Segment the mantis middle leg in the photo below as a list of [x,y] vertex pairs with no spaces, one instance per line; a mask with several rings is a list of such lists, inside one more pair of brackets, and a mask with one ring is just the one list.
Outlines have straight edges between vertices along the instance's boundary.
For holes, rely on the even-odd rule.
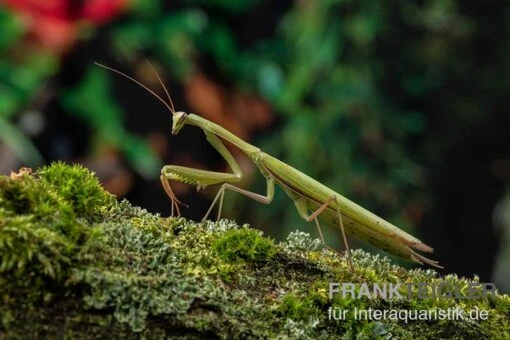
[[218,199],[220,200],[217,217],[218,221],[220,217],[222,209],[224,194],[225,190],[229,190],[237,192],[242,194],[260,203],[267,204],[271,203],[274,196],[274,180],[270,177],[266,177],[266,196],[257,193],[251,192],[241,188],[235,186],[228,183],[224,183],[218,192],[210,207],[205,215],[202,220],[202,221],[206,220],[212,210]]

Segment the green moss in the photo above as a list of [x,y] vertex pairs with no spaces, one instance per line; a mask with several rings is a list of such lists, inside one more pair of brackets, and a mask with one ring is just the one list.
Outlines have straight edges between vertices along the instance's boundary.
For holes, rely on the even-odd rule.
[[[131,205],[126,200],[118,202],[101,188],[93,174],[81,167],[56,163],[35,173],[0,178],[0,321],[0,337],[15,338],[31,337],[52,338],[103,338],[113,336],[124,338],[166,338],[170,337],[205,338],[371,338],[500,338],[510,331],[510,298],[505,294],[478,300],[436,299],[384,300],[380,299],[328,297],[329,282],[408,283],[447,281],[466,290],[470,280],[452,275],[441,277],[432,270],[408,270],[392,264],[387,258],[371,255],[360,250],[353,252],[354,271],[339,254],[321,249],[320,242],[301,232],[291,233],[286,242],[277,244],[254,229],[227,221],[196,223],[180,218],[163,218]],[[438,321],[359,320],[350,313],[342,320],[329,320],[328,312],[333,309],[425,310],[437,308],[483,309],[490,312],[486,321]]]
[[[14,280],[22,287],[49,285],[51,281],[58,281],[67,276],[66,271],[70,269],[89,245],[89,241],[95,237],[97,230],[94,226],[88,225],[87,221],[114,202],[113,197],[104,191],[95,177],[87,170],[80,166],[68,166],[61,163],[54,163],[53,165],[43,168],[32,176],[25,172],[9,177],[0,177],[0,272],[9,280]],[[87,203],[80,202],[84,196]]]
[[71,167],[62,162],[56,162],[48,166],[43,167],[37,174],[43,182],[47,184],[52,191],[56,192],[61,200],[69,205],[75,215],[81,217],[90,219],[99,214],[102,207],[108,207],[113,203],[112,196],[103,190],[97,178],[87,169],[78,164]]
[[257,262],[270,260],[276,252],[276,249],[272,240],[262,236],[262,232],[247,227],[240,229],[233,229],[224,233],[214,241],[212,247],[218,257],[228,263],[236,263],[242,261],[255,261]]
[[316,314],[318,310],[313,306],[307,298],[299,297],[291,293],[282,298],[276,309],[276,315],[294,320],[305,321],[312,315]]

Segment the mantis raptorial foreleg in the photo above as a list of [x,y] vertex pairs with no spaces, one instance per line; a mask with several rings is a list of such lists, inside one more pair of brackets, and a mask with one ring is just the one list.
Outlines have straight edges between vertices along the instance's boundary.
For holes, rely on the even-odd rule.
[[242,177],[242,173],[238,164],[235,159],[218,137],[207,131],[204,131],[207,139],[214,148],[220,153],[234,173],[227,173],[210,171],[204,170],[181,166],[172,165],[164,166],[162,169],[160,178],[164,189],[171,201],[172,207],[172,217],[174,214],[174,205],[176,209],[179,217],[180,215],[180,211],[177,205],[185,205],[177,199],[170,186],[169,181],[174,180],[196,185],[198,188],[214,184],[233,182],[239,181]]
[[180,214],[179,205],[181,205],[188,206],[179,200],[178,200],[176,196],[173,192],[169,183],[169,178],[167,178],[162,174],[160,177],[161,182],[164,189],[171,201],[171,215],[173,218],[174,214],[174,206],[177,212],[177,215],[179,218]]

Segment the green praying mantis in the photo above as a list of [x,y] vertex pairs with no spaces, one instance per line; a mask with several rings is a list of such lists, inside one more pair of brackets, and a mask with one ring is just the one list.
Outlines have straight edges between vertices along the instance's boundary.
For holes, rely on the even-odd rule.
[[[207,219],[215,205],[219,203],[217,218],[220,219],[223,203],[225,190],[237,192],[263,204],[271,204],[277,183],[294,203],[299,215],[308,222],[314,221],[323,244],[327,246],[322,233],[318,217],[340,230],[346,249],[348,262],[352,268],[352,261],[346,234],[352,235],[396,256],[422,264],[442,268],[437,262],[417,253],[416,251],[432,253],[433,249],[416,238],[305,174],[243,140],[222,127],[197,115],[175,110],[170,96],[161,79],[149,63],[169,99],[168,103],[145,85],[133,78],[115,69],[96,63],[97,65],[124,76],[145,89],[165,105],[173,115],[172,134],[176,135],[186,125],[193,125],[203,130],[207,140],[225,160],[233,173],[211,171],[175,165],[167,165],[162,168],[160,177],[163,188],[171,200],[172,215],[180,216],[179,206],[184,204],[177,199],[169,183],[173,180],[193,185],[199,189],[211,185],[222,184],[203,220]],[[240,181],[243,176],[240,166],[225,145],[224,141],[231,143],[249,157],[266,180],[266,195],[258,194],[238,187],[233,184]]]

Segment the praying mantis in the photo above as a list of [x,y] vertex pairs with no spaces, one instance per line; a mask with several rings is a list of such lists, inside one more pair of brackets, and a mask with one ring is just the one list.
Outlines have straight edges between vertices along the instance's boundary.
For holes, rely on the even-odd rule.
[[[220,188],[202,221],[207,219],[215,205],[218,204],[217,220],[221,215],[225,190],[237,192],[263,204],[271,204],[277,184],[294,203],[299,215],[308,222],[314,221],[323,244],[327,246],[322,233],[319,218],[340,230],[346,249],[348,263],[352,267],[352,261],[347,238],[347,233],[393,255],[422,264],[443,268],[436,262],[416,252],[432,253],[433,249],[416,238],[312,178],[296,169],[243,140],[221,126],[199,116],[175,110],[172,100],[161,79],[149,63],[170,101],[167,102],[147,86],[133,78],[119,71],[96,62],[97,65],[123,76],[141,86],[164,104],[172,114],[173,121],[171,133],[175,135],[186,125],[196,126],[204,131],[207,140],[225,160],[232,171],[231,173],[211,171],[176,165],[166,165],[162,168],[160,179],[163,187],[171,201],[172,215],[180,216],[179,206],[184,204],[177,199],[169,183],[173,180],[196,186],[199,189],[210,185],[221,184]],[[240,181],[243,176],[240,166],[225,145],[224,141],[231,143],[251,160],[266,180],[266,195],[259,194],[238,187],[233,184]]]

